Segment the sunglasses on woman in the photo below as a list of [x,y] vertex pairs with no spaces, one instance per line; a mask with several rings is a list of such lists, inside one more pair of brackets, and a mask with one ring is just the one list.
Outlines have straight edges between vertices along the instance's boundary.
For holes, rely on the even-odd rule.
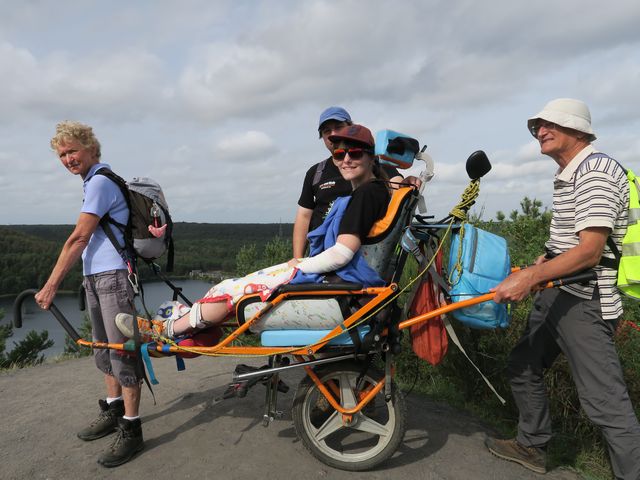
[[360,160],[365,153],[370,154],[374,153],[370,150],[358,147],[354,147],[352,148],[340,148],[334,149],[333,153],[333,157],[335,160],[342,161],[348,153],[350,158],[354,160]]

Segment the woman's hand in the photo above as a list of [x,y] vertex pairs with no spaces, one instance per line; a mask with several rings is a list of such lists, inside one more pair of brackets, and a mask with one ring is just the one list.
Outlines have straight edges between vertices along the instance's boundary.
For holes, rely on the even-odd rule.
[[300,262],[300,260],[296,258],[291,258],[287,263],[289,267],[295,268]]
[[48,284],[46,284],[40,291],[35,294],[35,300],[37,305],[44,310],[48,310],[51,304],[52,304],[57,292],[57,288],[53,287]]

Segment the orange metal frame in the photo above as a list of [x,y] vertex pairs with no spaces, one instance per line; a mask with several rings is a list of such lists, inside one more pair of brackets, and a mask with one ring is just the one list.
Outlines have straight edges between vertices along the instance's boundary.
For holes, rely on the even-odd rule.
[[[169,346],[168,351],[172,354],[187,350],[192,353],[207,355],[252,356],[292,355],[299,358],[306,357],[312,358],[332,339],[362,322],[368,314],[385,305],[386,301],[392,299],[398,290],[397,283],[384,287],[369,288],[358,290],[336,290],[292,292],[282,293],[269,302],[266,307],[258,312],[243,324],[239,326],[215,346],[185,348],[177,346]],[[266,314],[282,302],[298,297],[333,297],[346,295],[373,296],[369,301],[315,344],[302,347],[261,347],[229,346],[233,341],[237,339]],[[366,405],[384,388],[385,382],[384,376],[375,385],[357,393],[359,401],[356,406],[346,409],[340,405],[340,391],[331,381],[324,385],[311,367],[305,366],[304,370],[333,408],[341,414],[345,423],[349,423],[354,415]],[[474,298],[449,304],[401,322],[398,328],[403,329],[455,310],[491,300],[495,294],[491,293]],[[122,350],[135,350],[134,344],[111,344],[91,342],[80,339],[77,344],[93,348],[106,348]],[[158,352],[167,353],[167,347],[160,342],[155,348]]]

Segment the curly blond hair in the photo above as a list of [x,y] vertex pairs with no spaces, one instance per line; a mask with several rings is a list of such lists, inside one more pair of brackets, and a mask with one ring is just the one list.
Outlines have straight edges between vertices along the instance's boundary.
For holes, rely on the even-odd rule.
[[93,131],[92,127],[75,121],[64,121],[56,124],[56,132],[50,142],[51,148],[55,151],[62,144],[72,141],[76,141],[86,148],[95,147],[97,159],[101,157],[101,146]]

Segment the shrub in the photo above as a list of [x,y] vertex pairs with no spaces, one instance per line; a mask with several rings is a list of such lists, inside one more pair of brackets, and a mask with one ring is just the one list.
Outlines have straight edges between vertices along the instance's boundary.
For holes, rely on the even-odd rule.
[[[86,347],[80,346],[67,335],[65,339],[64,355],[74,357],[83,357],[91,355],[92,349]],[[83,317],[83,321],[79,329],[79,335],[85,340],[92,341],[92,328],[89,316],[86,313]]]
[[[14,349],[10,352],[5,354],[6,343],[6,339],[13,335],[13,330],[11,325],[2,325],[0,328],[0,369],[13,368],[15,367],[20,368],[39,364],[44,361],[44,356],[41,352],[53,346],[54,342],[48,336],[48,331],[43,331],[39,333],[33,330],[29,332],[25,338],[18,343],[14,342]],[[4,318],[4,311],[0,310],[0,319]]]

